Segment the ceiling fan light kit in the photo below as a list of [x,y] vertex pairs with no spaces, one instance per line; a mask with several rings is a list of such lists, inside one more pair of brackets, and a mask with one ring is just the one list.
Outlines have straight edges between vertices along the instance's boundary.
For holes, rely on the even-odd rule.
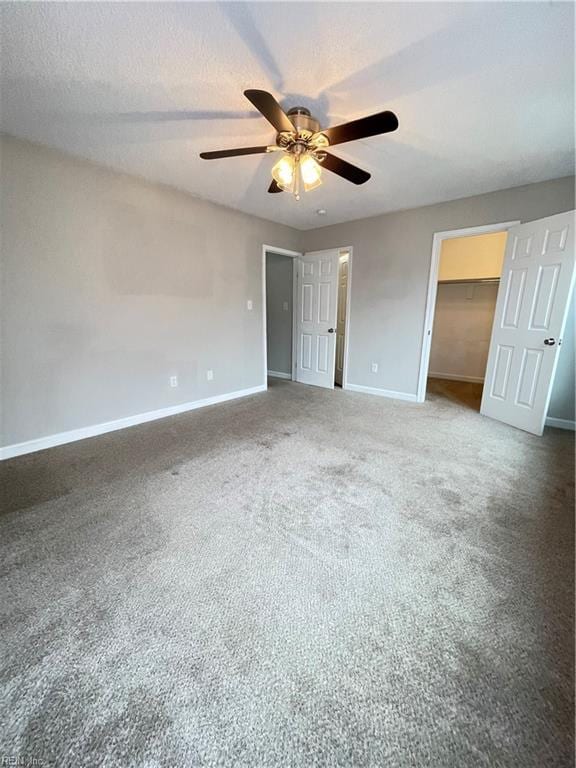
[[302,187],[306,192],[316,188],[322,183],[322,170],[318,161],[310,154],[286,154],[272,167],[272,177],[281,190],[292,193],[296,199],[300,199],[300,192]]
[[282,156],[272,168],[272,183],[268,189],[270,193],[288,191],[299,201],[301,191],[311,191],[322,184],[322,171],[327,170],[357,185],[362,184],[369,180],[371,174],[327,152],[327,148],[334,145],[394,131],[399,127],[396,115],[388,110],[328,129],[322,130],[319,123],[305,107],[295,107],[285,113],[271,94],[260,90],[248,90],[243,93],[277,131],[275,145],[233,149],[199,153],[202,159],[216,159],[253,154],[283,152]]

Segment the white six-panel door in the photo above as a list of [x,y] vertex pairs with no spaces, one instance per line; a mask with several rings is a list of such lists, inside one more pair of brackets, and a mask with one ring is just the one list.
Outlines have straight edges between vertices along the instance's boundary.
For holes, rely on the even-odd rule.
[[297,315],[297,356],[296,379],[300,382],[328,388],[334,388],[338,278],[339,250],[327,250],[307,253],[300,258],[297,283],[298,292]]
[[509,230],[507,244],[496,307],[481,407],[481,413],[538,435],[542,434],[550,398],[552,385],[574,279],[575,266],[574,245],[575,212],[568,212],[514,227]]

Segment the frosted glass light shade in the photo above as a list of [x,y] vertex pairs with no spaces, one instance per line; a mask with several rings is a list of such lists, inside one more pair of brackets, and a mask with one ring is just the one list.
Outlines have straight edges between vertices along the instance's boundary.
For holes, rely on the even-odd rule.
[[317,187],[322,184],[321,175],[322,170],[319,163],[310,155],[305,155],[300,162],[300,169],[305,191],[309,191]]
[[272,175],[274,179],[281,188],[287,191],[292,191],[295,177],[295,160],[293,155],[285,154],[275,165],[272,170]]

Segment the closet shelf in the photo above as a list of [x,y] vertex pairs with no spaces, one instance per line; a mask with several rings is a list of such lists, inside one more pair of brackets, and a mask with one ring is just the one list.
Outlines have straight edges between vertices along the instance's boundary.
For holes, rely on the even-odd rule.
[[482,283],[482,284],[489,283],[499,283],[501,278],[495,277],[493,278],[475,278],[459,279],[439,280],[438,283],[441,284],[469,284]]

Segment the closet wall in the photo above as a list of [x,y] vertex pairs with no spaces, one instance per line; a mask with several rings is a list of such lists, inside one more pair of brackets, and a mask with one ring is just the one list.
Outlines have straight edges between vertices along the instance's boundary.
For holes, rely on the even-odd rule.
[[444,240],[442,244],[438,280],[492,278],[499,278],[501,274],[507,239],[507,232],[503,231],[468,237],[453,238]]
[[483,382],[484,378],[499,283],[472,283],[448,284],[439,283],[438,288],[429,371],[429,376],[469,381]]

